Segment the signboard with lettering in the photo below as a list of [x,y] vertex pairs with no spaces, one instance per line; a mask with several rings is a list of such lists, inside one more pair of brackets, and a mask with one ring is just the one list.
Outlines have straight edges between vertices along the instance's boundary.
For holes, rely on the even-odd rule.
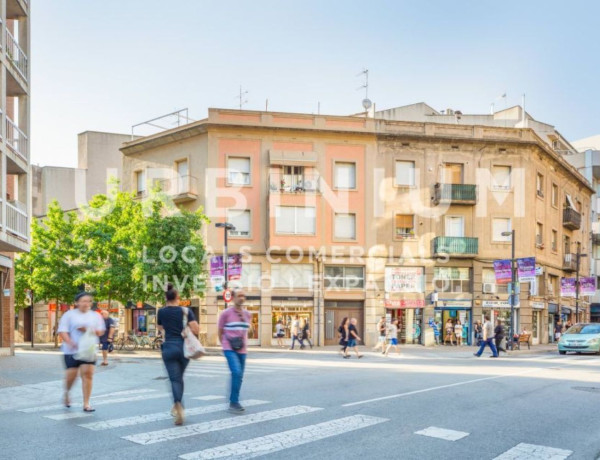
[[385,291],[388,292],[411,293],[419,293],[423,292],[423,277],[424,269],[421,267],[385,267]]
[[390,309],[416,308],[425,308],[425,299],[385,299],[384,302],[385,308]]

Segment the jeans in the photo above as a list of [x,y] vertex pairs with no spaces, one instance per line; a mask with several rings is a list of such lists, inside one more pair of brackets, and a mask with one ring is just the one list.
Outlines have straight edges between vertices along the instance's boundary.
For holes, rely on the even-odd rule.
[[239,403],[239,395],[242,384],[246,358],[246,354],[239,353],[229,350],[225,350],[224,354],[227,360],[231,373],[231,384],[230,403]]
[[298,335],[294,335],[293,334],[292,339],[291,349],[294,349],[295,342],[298,341],[301,345],[301,346],[303,345],[301,340]]
[[185,358],[183,352],[183,341],[169,342],[171,341],[162,343],[162,358],[168,373],[172,389],[174,403],[181,403],[184,389],[183,374],[189,362],[189,359]]
[[494,343],[494,339],[492,338],[488,338],[488,339],[484,341],[482,340],[480,347],[477,353],[479,357],[483,352],[486,345],[488,345],[490,348],[493,354],[493,356],[498,356],[498,352]]

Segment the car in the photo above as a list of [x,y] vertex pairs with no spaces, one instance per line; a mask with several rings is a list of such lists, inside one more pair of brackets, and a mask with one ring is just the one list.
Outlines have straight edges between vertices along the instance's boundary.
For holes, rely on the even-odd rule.
[[558,350],[560,354],[565,354],[569,351],[580,353],[593,353],[600,354],[600,323],[578,323],[569,328],[560,338],[558,345]]

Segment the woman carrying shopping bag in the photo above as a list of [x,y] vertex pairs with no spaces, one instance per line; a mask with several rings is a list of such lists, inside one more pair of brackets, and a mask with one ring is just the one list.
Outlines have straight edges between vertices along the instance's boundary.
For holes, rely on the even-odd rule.
[[164,330],[164,342],[161,347],[163,360],[171,383],[174,404],[171,412],[175,419],[175,425],[181,425],[184,421],[184,409],[182,403],[184,388],[183,376],[190,359],[184,355],[184,335],[191,333],[197,335],[200,328],[192,311],[179,305],[180,296],[169,282],[166,293],[166,306],[159,309],[157,316],[158,330]]

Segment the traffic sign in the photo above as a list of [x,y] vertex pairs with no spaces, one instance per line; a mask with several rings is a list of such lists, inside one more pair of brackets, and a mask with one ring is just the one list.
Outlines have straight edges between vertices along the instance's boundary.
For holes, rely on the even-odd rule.
[[227,289],[223,291],[223,298],[226,303],[232,302],[231,301],[233,297],[232,291],[228,289]]

